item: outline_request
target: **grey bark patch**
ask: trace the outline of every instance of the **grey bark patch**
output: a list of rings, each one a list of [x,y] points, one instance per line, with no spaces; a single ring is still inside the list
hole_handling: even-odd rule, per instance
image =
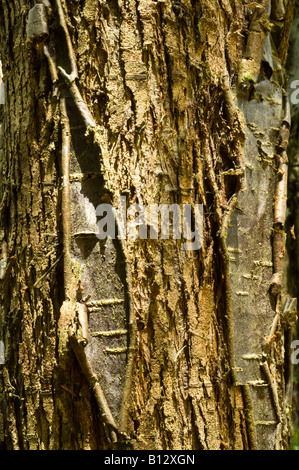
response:
[[[46,8],[44,4],[36,4],[29,12],[28,16],[27,29],[27,38],[32,41],[34,40],[39,41],[48,36],[49,34],[47,21],[47,17]]]
[[[271,403],[273,393],[269,379],[262,372],[260,359],[264,353],[266,342],[275,314],[275,306],[269,292],[270,283],[274,268],[272,238],[274,219],[273,203],[276,191],[277,172],[275,158],[278,133],[273,130],[279,129],[282,124],[282,111],[283,97],[281,88],[267,80],[263,80],[255,86],[254,98],[248,102],[240,99],[238,103],[246,121],[246,138],[244,150],[245,178],[245,185],[238,195],[238,206],[243,213],[235,212],[231,218],[231,222],[227,233],[227,247],[229,252],[233,254],[234,262],[230,262],[231,304],[234,329],[233,345],[236,379],[239,385],[247,386],[251,397],[254,426],[256,430],[258,448],[273,449],[275,444],[275,430],[279,421],[277,410]]]
[[[119,240],[98,240],[97,235],[97,221],[96,210],[105,192],[100,164],[100,148],[92,140],[92,136],[87,136],[82,120],[72,100],[68,98],[68,106],[72,138],[72,147],[70,163],[70,185],[71,205],[70,209],[71,229],[70,254],[73,261],[80,264],[80,281],[84,289],[83,296],[88,295],[89,299],[87,303],[89,319],[88,332],[89,341],[85,349],[86,355],[105,395],[107,401],[115,421],[119,419],[123,399],[130,342],[129,333],[129,306],[125,259]],[[125,334],[118,334],[121,330]]]

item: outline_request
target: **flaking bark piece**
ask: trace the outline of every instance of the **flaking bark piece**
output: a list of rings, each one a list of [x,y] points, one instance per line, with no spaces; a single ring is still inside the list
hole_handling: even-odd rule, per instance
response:
[[[30,42],[35,42],[39,43],[44,41],[49,35],[46,8],[44,4],[37,4],[30,10],[29,10],[27,26],[27,37]]]

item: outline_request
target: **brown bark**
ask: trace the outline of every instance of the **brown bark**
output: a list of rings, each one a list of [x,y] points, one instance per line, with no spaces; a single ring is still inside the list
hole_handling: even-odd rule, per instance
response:
[[[288,449],[290,441],[290,423],[287,414],[285,336],[282,326],[281,261],[284,252],[286,155],[281,143],[282,130],[287,128],[284,63],[293,2],[263,1],[256,7],[240,0],[164,1],[141,0],[98,2],[94,0],[38,2],[33,12],[25,2],[1,0],[0,53],[4,73],[5,101],[2,113],[4,131],[1,182],[1,234],[3,270],[1,281],[1,337],[5,345],[5,363],[2,367],[2,396],[5,449],[234,449]],[[94,235],[95,210],[100,203],[112,203],[116,209],[120,195],[126,195],[128,204],[204,204],[204,237],[202,250],[186,251],[181,240],[125,240],[121,243],[100,241]]]

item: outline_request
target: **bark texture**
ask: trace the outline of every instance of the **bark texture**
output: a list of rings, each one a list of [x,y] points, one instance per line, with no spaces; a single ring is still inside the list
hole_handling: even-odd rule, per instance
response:
[[[5,362],[1,371],[1,399],[4,428],[0,436],[6,449],[108,449],[288,449],[290,442],[289,396],[292,379],[285,339],[288,330],[286,293],[282,286],[282,265],[284,254],[287,167],[286,146],[290,125],[286,87],[285,65],[294,0],[262,0],[259,4],[240,0],[165,1],[135,0],[87,0],[30,2],[1,0],[0,40],[6,100],[1,112],[3,139],[1,158],[1,337],[5,345]],[[96,207],[104,202],[117,206],[120,195],[126,195],[128,204],[204,204],[204,236],[202,250],[186,251],[181,240],[150,240],[100,241],[95,237]]]
[[[298,37],[299,11],[299,5],[297,0],[295,4],[294,20],[292,26],[290,38],[290,45],[287,65],[287,69],[289,76],[289,94],[291,98],[292,128],[288,150],[290,171],[289,176],[288,205],[288,214],[287,223],[288,229],[287,234],[287,245],[286,276],[289,291],[294,296],[298,297],[298,269],[299,265],[298,250],[298,229],[299,231],[298,219],[298,179],[299,181],[298,167],[299,163],[298,158],[298,129],[299,119],[298,96],[298,81],[299,77],[298,62],[298,54],[299,46]],[[293,406],[294,440],[293,442],[295,451],[299,448],[299,373],[298,363],[294,367],[294,385]],[[297,327],[291,333],[289,343],[294,339],[298,339],[299,335],[298,322]]]

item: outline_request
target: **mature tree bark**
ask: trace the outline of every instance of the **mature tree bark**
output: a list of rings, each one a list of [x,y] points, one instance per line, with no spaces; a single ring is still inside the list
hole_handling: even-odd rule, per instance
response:
[[[0,434],[5,449],[288,449],[291,437],[290,407],[292,378],[287,340],[294,303],[287,295],[282,278],[285,233],[287,165],[286,149],[290,125],[285,66],[294,0],[263,0],[257,3],[238,0],[170,0],[48,1],[32,2],[0,0],[0,47],[5,89],[5,104],[0,111],[3,131],[1,161],[1,339],[5,346],[1,394],[3,430]],[[126,196],[127,204],[204,204],[204,236],[201,250],[186,251],[183,240],[98,240],[95,234],[97,206],[103,202],[117,207],[120,196]]]

